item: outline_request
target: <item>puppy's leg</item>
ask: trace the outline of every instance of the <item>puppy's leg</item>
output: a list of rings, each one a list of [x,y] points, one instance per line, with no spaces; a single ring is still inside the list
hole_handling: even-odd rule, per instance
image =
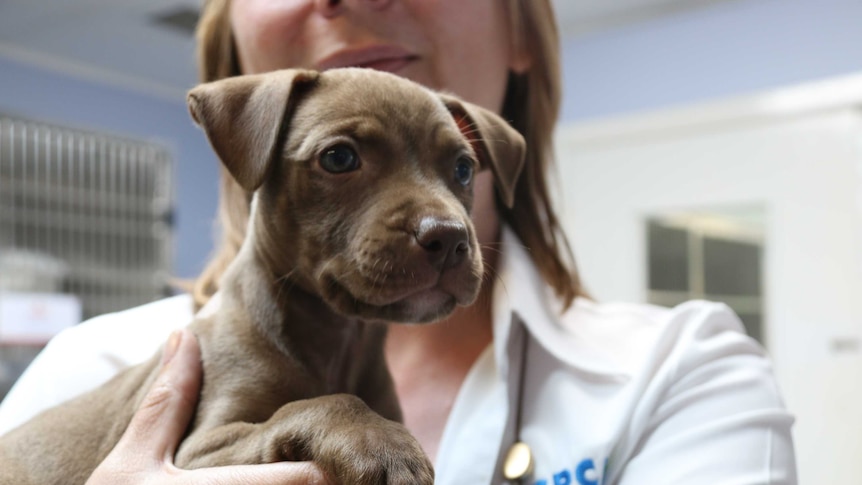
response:
[[[67,402],[45,411],[26,423],[0,437],[0,485],[64,485],[83,484],[95,468],[115,445],[127,426],[139,402],[157,374],[159,360],[157,355],[149,361],[126,370],[104,385]]]
[[[177,455],[177,465],[184,468],[195,468],[221,465],[286,461],[313,461],[339,483],[347,485],[433,485],[433,467],[416,440],[403,425],[386,419],[369,409],[361,399],[351,395],[339,394],[292,402],[283,406],[267,421],[259,424],[235,423],[200,432],[193,432],[183,443]]]
[[[34,482],[30,478],[28,470],[24,467],[24,463],[6,449],[0,446],[0,485],[37,485],[38,482]]]

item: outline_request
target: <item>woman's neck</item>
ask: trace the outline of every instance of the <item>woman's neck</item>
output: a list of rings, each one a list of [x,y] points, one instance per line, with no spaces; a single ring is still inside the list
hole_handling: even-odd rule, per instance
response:
[[[433,462],[435,459],[444,428],[463,382],[475,362],[492,341],[492,328],[490,298],[485,296],[491,290],[484,290],[476,304],[456,310],[449,318],[440,322],[422,325],[390,325],[385,347],[385,352],[401,407],[405,425],[418,440]]]

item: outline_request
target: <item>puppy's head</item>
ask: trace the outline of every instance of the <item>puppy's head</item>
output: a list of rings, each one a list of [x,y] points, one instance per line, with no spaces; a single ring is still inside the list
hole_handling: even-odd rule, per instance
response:
[[[524,139],[497,115],[448,95],[439,94],[397,76],[365,69],[338,69],[324,72],[292,70],[232,78],[199,86],[188,94],[192,117],[204,130],[225,167],[242,187],[255,194],[256,206],[249,229],[255,252],[275,280],[284,279],[318,295],[337,312],[349,316],[405,322],[432,321],[448,315],[456,305],[472,304],[479,291],[483,269],[480,250],[470,217],[475,174],[484,169],[492,170],[501,200],[511,206],[515,184],[524,162]]]

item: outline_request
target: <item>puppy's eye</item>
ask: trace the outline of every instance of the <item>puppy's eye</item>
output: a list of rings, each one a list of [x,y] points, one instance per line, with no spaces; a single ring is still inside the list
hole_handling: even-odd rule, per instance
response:
[[[321,167],[328,172],[338,174],[356,170],[359,166],[359,158],[353,149],[347,145],[339,144],[326,149],[321,155],[319,161]]]
[[[469,185],[472,180],[473,172],[473,161],[464,155],[457,160],[455,167],[455,180],[463,186]]]

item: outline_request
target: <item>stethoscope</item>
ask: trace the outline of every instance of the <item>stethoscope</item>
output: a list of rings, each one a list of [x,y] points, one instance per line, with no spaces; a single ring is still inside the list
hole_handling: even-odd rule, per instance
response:
[[[502,476],[511,483],[523,484],[530,479],[535,468],[534,457],[530,446],[521,439],[523,403],[526,376],[528,349],[530,338],[529,331],[522,325],[523,333],[521,346],[517,393],[514,400],[514,420],[513,424],[514,432],[513,442],[509,447],[502,464]]]

